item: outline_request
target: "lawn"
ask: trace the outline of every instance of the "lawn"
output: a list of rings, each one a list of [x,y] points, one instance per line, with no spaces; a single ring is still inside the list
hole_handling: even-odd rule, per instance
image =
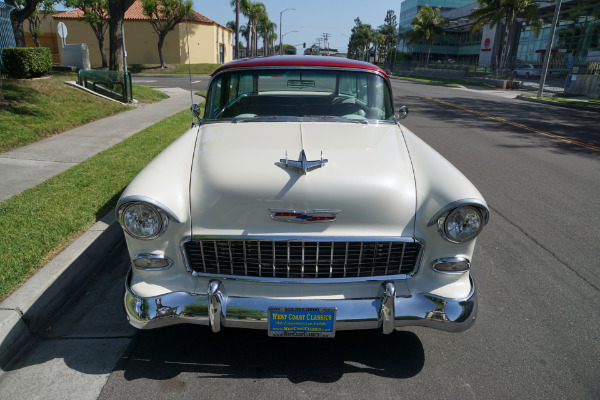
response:
[[[130,106],[106,100],[65,84],[64,81],[75,81],[78,76],[74,73],[55,73],[51,78],[21,80],[3,79],[2,91],[4,98],[11,104],[6,108],[0,110],[0,153],[35,142],[42,139],[98,119],[131,109]],[[139,85],[133,85],[133,95],[140,103],[149,103],[158,101],[168,97],[164,94]]]
[[[111,148],[106,150],[33,188],[0,203],[0,224],[2,231],[0,238],[0,248],[3,254],[3,261],[0,265],[0,300],[4,299],[60,251],[114,207],[122,191],[144,166],[173,141],[189,128],[190,115],[188,111],[182,111],[174,116],[166,119],[136,134]]]
[[[198,75],[208,75],[215,71],[221,64],[214,64],[204,63],[202,64],[183,64],[169,65],[167,69],[162,69],[157,65],[136,64],[128,66],[128,69],[133,73],[164,74],[188,74],[191,70],[191,74]]]
[[[541,96],[540,99],[545,100],[556,102],[573,104],[578,105],[592,107],[600,108],[600,100],[591,99],[586,101],[568,99],[576,96],[563,96],[555,97]],[[522,97],[534,98],[538,97],[535,95],[526,94]]]
[[[482,87],[497,88],[493,84],[485,82],[465,80],[449,78],[442,78],[421,76],[411,75],[394,75],[391,77],[402,79],[410,80],[427,83],[436,84],[441,84],[449,86],[459,87],[464,86],[478,86]]]

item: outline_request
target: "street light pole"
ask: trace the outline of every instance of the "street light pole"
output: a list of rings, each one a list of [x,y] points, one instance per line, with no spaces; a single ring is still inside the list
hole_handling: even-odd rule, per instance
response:
[[[547,72],[548,67],[551,54],[551,51],[554,35],[562,0],[557,0],[554,13],[553,20],[547,45],[545,54],[543,68],[541,74],[537,97],[538,99],[542,96],[546,78]]]
[[[292,10],[297,10],[294,8],[287,8],[289,9],[284,9],[284,10],[280,12],[280,25],[279,23],[280,31],[280,36],[279,34],[280,40],[280,55],[284,54],[282,52],[282,15],[285,11]]]

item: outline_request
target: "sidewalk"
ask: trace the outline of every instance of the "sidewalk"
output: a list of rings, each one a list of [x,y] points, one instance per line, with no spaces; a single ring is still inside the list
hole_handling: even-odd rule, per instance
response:
[[[123,240],[123,234],[115,219],[113,210],[42,268],[20,288],[0,304],[0,371],[18,353],[32,343],[37,333],[46,328],[48,320],[60,311],[71,297],[77,293],[88,278],[98,271],[99,265],[118,243]],[[5,200],[52,177],[69,168],[118,143],[151,125],[190,107],[190,92],[179,88],[158,89],[169,95],[168,99],[102,119],[24,147],[0,155],[0,201]],[[202,99],[194,95],[194,103]]]
[[[179,88],[158,89],[169,95],[169,99],[147,105],[90,123],[18,149],[0,154],[0,201],[5,200],[29,188],[33,187],[102,151],[111,147],[138,132],[180,111],[190,108],[191,104],[190,92]],[[201,99],[196,95],[193,100],[197,102]]]

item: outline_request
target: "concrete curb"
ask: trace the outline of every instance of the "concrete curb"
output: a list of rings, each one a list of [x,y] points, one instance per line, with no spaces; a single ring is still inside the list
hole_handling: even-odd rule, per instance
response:
[[[115,218],[115,213],[113,209],[34,275],[22,286],[0,304],[0,367],[5,365],[35,338],[37,334],[47,328],[47,324],[81,288],[87,279],[95,273],[107,255],[123,238],[121,229]]]
[[[563,102],[559,102],[547,100],[528,97],[522,95],[515,97],[520,100],[531,102],[544,104],[558,107],[574,109],[589,111],[600,113],[600,107],[592,107],[576,104],[572,104]]]

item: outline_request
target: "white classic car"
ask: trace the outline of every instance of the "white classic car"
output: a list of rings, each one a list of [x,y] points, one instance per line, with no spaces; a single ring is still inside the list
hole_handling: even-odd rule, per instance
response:
[[[133,266],[126,280],[125,304],[130,323],[137,328],[151,328],[180,323],[208,324],[215,333],[224,328],[261,328],[273,336],[333,337],[340,330],[380,329],[384,334],[405,326],[424,326],[452,332],[464,331],[473,325],[477,311],[476,289],[469,271],[476,237],[488,221],[489,210],[480,193],[456,168],[398,122],[409,113],[405,106],[395,114],[389,75],[373,64],[333,57],[277,56],[235,61],[221,66],[212,74],[203,118],[155,159],[126,188],[117,206],[118,218],[124,230]]]

